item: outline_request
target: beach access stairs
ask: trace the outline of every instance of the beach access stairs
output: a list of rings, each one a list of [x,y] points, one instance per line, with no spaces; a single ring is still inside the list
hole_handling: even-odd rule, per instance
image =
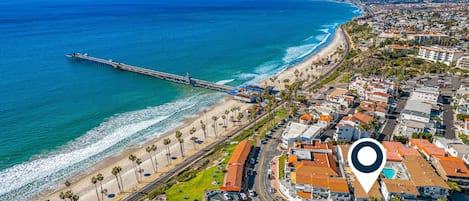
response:
[[[116,69],[154,77],[159,79],[192,86],[202,88],[223,92],[228,93],[233,93],[233,91],[236,91],[234,87],[222,85],[207,81],[192,78],[187,72],[187,76],[183,76],[162,72],[148,69],[144,68],[116,62],[111,59],[108,60],[95,57],[92,57],[87,54],[75,53],[65,55],[69,58],[75,61],[85,61],[104,65],[112,67]]]

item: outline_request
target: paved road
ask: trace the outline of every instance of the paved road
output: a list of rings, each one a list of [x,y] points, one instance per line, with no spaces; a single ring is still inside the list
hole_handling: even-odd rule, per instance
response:
[[[455,139],[456,137],[454,128],[453,123],[454,125],[454,113],[450,104],[451,100],[451,97],[447,96],[443,96],[443,123],[445,130],[445,138],[451,139]]]
[[[150,182],[140,189],[131,193],[130,195],[126,197],[123,201],[139,201],[145,196],[153,190],[169,181],[172,177],[184,171],[193,164],[201,159],[211,152],[215,147],[225,142],[228,142],[228,140],[237,134],[252,126],[257,122],[264,118],[268,113],[263,113],[256,118],[256,120],[248,124],[239,127],[230,132],[225,136],[219,137],[219,139],[206,147],[204,149],[200,150],[195,154],[187,158],[182,162],[174,167],[169,171],[165,173],[156,179]],[[280,103],[278,107],[272,111],[275,111],[283,107],[284,103]]]
[[[232,131],[226,136],[222,137],[215,142],[205,148],[206,149],[201,150],[192,156],[187,158],[185,161],[177,165],[171,170],[165,173],[161,176],[155,180],[149,183],[137,191],[135,191],[122,201],[137,201],[146,195],[159,186],[165,183],[170,180],[173,176],[178,174],[188,168],[192,164],[197,161],[201,159],[215,147],[220,144],[226,141],[234,135],[253,125],[261,119],[265,117],[267,113],[264,113],[256,118],[256,120],[249,124],[240,127]],[[330,70],[324,74],[323,78],[325,78],[335,71],[338,66],[340,66],[347,56],[349,52],[349,43],[348,38],[344,35],[345,30],[341,26],[343,37],[348,41],[345,45],[345,54],[340,61],[335,64],[331,65]],[[310,84],[305,88],[309,88],[317,83],[323,79],[318,79]],[[275,111],[283,107],[283,101],[274,110]]]
[[[451,98],[454,94],[454,91],[458,89],[461,83],[460,80],[455,77],[451,77],[451,86],[447,88],[441,90],[445,90],[446,94],[442,94],[443,110],[443,123],[445,130],[445,138],[451,139],[455,139],[456,137],[455,131],[454,128],[454,113],[450,104],[451,102]]]
[[[271,201],[275,199],[276,197],[274,193],[269,192],[269,189],[271,189],[270,181],[268,177],[267,171],[272,167],[271,161],[274,156],[280,155],[283,152],[277,149],[278,142],[277,139],[280,139],[281,134],[283,131],[286,124],[281,127],[279,127],[276,131],[272,133],[272,137],[267,142],[267,143],[262,145],[259,153],[258,162],[255,167],[256,174],[250,178],[250,189],[254,189],[259,195],[253,198],[253,200]]]
[[[397,120],[399,117],[400,113],[405,106],[406,103],[408,98],[407,96],[401,96],[401,97],[398,101],[396,107],[394,111],[386,117],[386,122],[383,129],[381,134],[378,136],[377,140],[380,141],[391,140],[393,132],[398,124],[397,125]]]
[[[346,42],[344,46],[345,55],[343,57],[342,56],[338,62],[330,64],[329,69],[321,78],[311,83],[304,88],[307,89],[315,85],[325,78],[326,78],[334,72],[335,72],[336,68],[340,66],[344,62],[348,55],[350,51],[350,42],[348,38],[345,33],[345,31],[343,28],[343,26],[340,26],[342,36],[345,38]]]

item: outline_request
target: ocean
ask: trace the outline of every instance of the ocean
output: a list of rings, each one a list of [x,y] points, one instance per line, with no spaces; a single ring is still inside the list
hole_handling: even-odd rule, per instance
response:
[[[51,0],[38,1],[28,0],[4,0],[0,5],[0,200],[23,200],[43,190],[63,183],[65,179],[107,157],[117,153],[130,146],[144,142],[180,125],[183,118],[193,115],[220,100],[225,94],[176,84],[130,73],[118,71],[102,66],[71,62],[64,55],[69,53],[79,52],[102,58],[107,58],[124,63],[182,75],[188,73],[195,78],[236,86],[247,83],[256,83],[301,61],[331,41],[336,27],[361,13],[359,8],[348,4],[325,1],[297,0],[138,0],[95,0],[73,1]]]

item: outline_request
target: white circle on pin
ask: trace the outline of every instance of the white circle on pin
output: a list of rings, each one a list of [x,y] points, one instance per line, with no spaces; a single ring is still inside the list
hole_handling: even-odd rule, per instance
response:
[[[363,148],[359,150],[358,154],[358,158],[359,162],[363,165],[368,166],[372,165],[376,160],[377,154],[376,156],[376,152],[373,148],[369,147],[363,147]]]

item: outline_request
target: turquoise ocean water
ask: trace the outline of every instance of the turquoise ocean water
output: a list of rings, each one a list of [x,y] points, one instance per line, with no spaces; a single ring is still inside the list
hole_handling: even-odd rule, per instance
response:
[[[22,200],[46,188],[52,187],[68,177],[106,157],[119,152],[127,147],[159,135],[178,125],[183,118],[194,114],[219,100],[224,94],[187,87],[134,74],[116,71],[106,67],[69,62],[64,55],[73,52],[80,52],[129,64],[182,75],[188,72],[194,77],[235,86],[248,82],[254,83],[275,74],[291,65],[300,61],[330,41],[336,27],[360,14],[358,8],[348,4],[321,1],[299,0],[282,1],[278,0],[197,0],[114,1],[106,0],[65,1],[53,0],[38,1],[26,0],[0,2],[0,195],[0,200]]]

